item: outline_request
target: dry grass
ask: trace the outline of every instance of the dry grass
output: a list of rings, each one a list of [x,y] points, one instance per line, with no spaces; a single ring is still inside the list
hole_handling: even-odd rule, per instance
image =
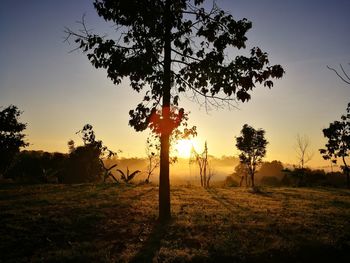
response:
[[[255,193],[246,188],[212,188],[208,190],[193,186],[172,186],[172,206],[173,220],[167,225],[160,225],[156,223],[157,215],[158,187],[150,185],[126,186],[85,184],[68,186],[62,185],[0,185],[0,192],[0,262],[240,262],[330,262],[336,258],[337,262],[350,262],[350,191],[337,189],[267,188]]]

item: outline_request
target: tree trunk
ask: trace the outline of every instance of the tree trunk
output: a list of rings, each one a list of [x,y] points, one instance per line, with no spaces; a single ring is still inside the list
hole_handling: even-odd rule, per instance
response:
[[[254,189],[255,184],[254,183],[254,173],[252,173],[251,176],[251,185]]]
[[[244,178],[244,176],[241,176],[241,179],[239,185],[241,188]]]
[[[203,165],[203,174],[204,188],[205,188],[209,187],[207,185],[207,153],[208,151],[207,146],[207,142],[205,142],[204,156]]]
[[[169,128],[170,122],[170,101],[171,95],[170,96],[171,85],[171,34],[170,13],[170,0],[167,0],[165,6],[165,11],[164,15],[165,21],[164,48],[164,70],[162,108],[162,125],[161,134],[160,165],[159,192],[159,220],[162,222],[169,220],[171,216],[170,201],[170,191],[169,168],[169,152],[170,144],[169,140],[171,131]]]
[[[164,222],[170,219],[171,215],[170,208],[170,191],[169,168],[169,135],[165,134],[161,134],[161,140],[160,163],[160,167],[159,190],[159,221]]]

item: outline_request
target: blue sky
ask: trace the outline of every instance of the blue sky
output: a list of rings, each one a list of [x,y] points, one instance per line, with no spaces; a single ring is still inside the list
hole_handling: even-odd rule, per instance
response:
[[[315,154],[311,164],[316,167],[325,165],[317,150],[325,144],[322,131],[329,123],[339,118],[350,101],[350,87],[340,81],[337,76],[327,69],[326,65],[337,67],[341,62],[350,73],[350,38],[349,33],[350,17],[347,12],[350,8],[350,1],[340,0],[329,1],[303,0],[218,0],[217,4],[238,19],[245,17],[253,22],[253,27],[248,34],[248,47],[258,46],[268,53],[272,64],[281,64],[286,71],[285,77],[275,82],[275,86],[270,90],[258,87],[252,94],[252,100],[248,103],[239,105],[240,110],[220,110],[207,112],[198,105],[185,98],[180,102],[186,109],[191,111],[190,122],[198,127],[199,134],[197,140],[201,144],[208,139],[209,151],[215,155],[237,155],[234,145],[234,137],[238,135],[243,124],[247,123],[257,128],[264,128],[269,142],[267,159],[271,160],[276,159],[295,164],[295,147],[297,133],[309,136]],[[90,1],[86,0],[22,0],[18,1],[2,0],[0,11],[0,106],[14,104],[24,111],[22,120],[28,123],[27,136],[31,149],[41,149],[51,151],[67,151],[67,143],[68,139],[81,140],[74,134],[86,123],[91,123],[94,127],[98,137],[113,149],[122,149],[124,156],[144,156],[145,139],[148,133],[136,133],[128,125],[128,111],[136,106],[142,96],[131,91],[126,82],[117,88],[107,79],[104,70],[97,70],[90,65],[86,57],[80,51],[69,53],[75,46],[62,42],[65,36],[63,27],[79,28],[76,23],[85,12],[87,24],[97,32],[111,32],[111,27],[98,17]]]

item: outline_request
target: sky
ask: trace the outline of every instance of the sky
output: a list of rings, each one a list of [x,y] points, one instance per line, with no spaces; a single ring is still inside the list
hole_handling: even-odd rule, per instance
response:
[[[209,153],[219,157],[223,155],[237,156],[238,152],[235,146],[235,138],[245,123],[257,128],[264,128],[268,142],[266,160],[279,160],[291,164],[297,164],[296,151],[296,138],[298,134],[307,136],[310,140],[313,157],[308,165],[315,167],[329,166],[329,162],[323,161],[318,151],[326,142],[322,134],[322,129],[328,127],[329,123],[340,118],[350,100],[350,87],[341,81],[334,73],[327,69],[327,65],[338,68],[340,63],[350,72],[350,37],[349,33],[350,17],[348,13],[350,1],[344,0],[230,0],[217,0],[217,5],[233,15],[237,19],[246,18],[253,22],[253,27],[248,33],[248,47],[258,46],[269,55],[271,64],[281,64],[286,72],[283,78],[274,82],[275,86],[271,89],[258,86],[252,93],[252,99],[247,103],[239,104],[237,109],[221,109],[208,111],[185,96],[180,101],[180,105],[190,112],[190,124],[197,126],[198,136],[195,140],[197,145],[203,145],[206,139],[208,143]],[[96,70],[89,62],[86,56],[79,51],[70,52],[75,46],[64,41],[65,35],[64,30],[66,26],[76,30],[79,26],[77,23],[84,13],[88,27],[99,33],[108,32],[113,39],[111,26],[96,14],[91,0],[18,0],[0,0],[0,106],[17,105],[23,112],[21,120],[28,124],[26,132],[30,150],[39,150],[68,152],[67,141],[73,139],[78,145],[82,141],[75,133],[88,123],[93,125],[97,137],[113,150],[122,150],[122,157],[144,156],[147,131],[142,133],[136,132],[128,124],[129,110],[135,108],[142,98],[142,94],[137,94],[124,82],[117,87],[107,78],[105,70]]]

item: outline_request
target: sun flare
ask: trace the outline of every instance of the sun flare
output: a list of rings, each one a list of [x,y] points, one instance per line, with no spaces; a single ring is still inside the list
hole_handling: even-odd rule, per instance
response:
[[[176,152],[177,150],[176,155],[177,155],[182,158],[189,158],[191,154],[191,151],[193,146],[196,147],[196,143],[192,140],[184,139],[180,139],[182,140],[178,140],[175,146]]]

